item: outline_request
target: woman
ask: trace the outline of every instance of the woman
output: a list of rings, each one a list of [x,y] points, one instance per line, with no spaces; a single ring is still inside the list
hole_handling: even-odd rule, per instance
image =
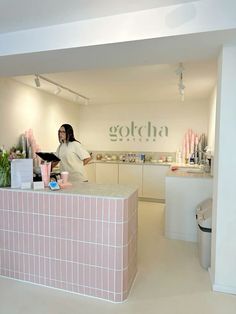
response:
[[[69,180],[71,181],[84,182],[88,181],[84,166],[92,159],[90,155],[82,146],[80,142],[76,140],[74,136],[74,132],[72,126],[68,124],[63,124],[60,128],[58,132],[58,137],[60,144],[56,152],[57,157],[60,159],[60,171],[69,171]]]

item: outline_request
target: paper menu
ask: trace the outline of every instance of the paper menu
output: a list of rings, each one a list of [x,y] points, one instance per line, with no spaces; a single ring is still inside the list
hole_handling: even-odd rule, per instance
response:
[[[13,159],[11,162],[11,188],[21,188],[21,184],[27,182],[33,182],[33,159]]]

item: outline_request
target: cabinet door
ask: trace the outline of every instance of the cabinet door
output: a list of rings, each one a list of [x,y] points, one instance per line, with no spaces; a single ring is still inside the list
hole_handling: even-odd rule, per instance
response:
[[[109,183],[113,184],[114,183],[118,183],[118,164],[100,163],[96,163],[96,183],[109,184]]]
[[[88,177],[88,181],[91,183],[95,183],[96,181],[96,164],[94,163],[87,163],[89,164],[85,165],[85,169]]]
[[[169,168],[169,166],[163,165],[144,165],[143,168],[143,197],[153,198],[158,199],[164,200],[165,198],[165,180],[166,174]]]
[[[142,165],[136,165],[124,164],[120,164],[119,167],[119,182],[120,184],[124,184],[133,185],[138,187],[138,196],[142,196]]]

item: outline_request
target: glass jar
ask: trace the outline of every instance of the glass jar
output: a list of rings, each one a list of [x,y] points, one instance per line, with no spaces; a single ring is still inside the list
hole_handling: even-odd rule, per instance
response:
[[[6,170],[0,169],[0,187],[5,187],[10,186],[11,182],[10,169]]]

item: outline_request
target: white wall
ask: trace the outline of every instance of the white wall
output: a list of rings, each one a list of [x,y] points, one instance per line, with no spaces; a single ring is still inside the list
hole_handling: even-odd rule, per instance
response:
[[[235,79],[236,57],[236,46],[232,47],[224,47],[221,55],[219,59],[219,69],[217,101],[216,122],[215,164],[214,171],[213,213],[212,253],[212,266],[211,273],[213,284],[213,289],[225,292],[236,293],[236,274],[235,270],[236,260],[236,201],[235,197],[236,181],[236,168],[235,164],[236,148],[236,142],[235,138],[236,130],[236,106]]]
[[[212,152],[214,156],[215,138],[215,132],[216,108],[216,88],[215,88],[210,98],[209,115],[208,132],[208,146],[211,151],[213,151]]]
[[[108,150],[120,151],[124,150],[143,151],[175,152],[178,147],[181,147],[184,134],[190,128],[199,133],[203,132],[207,133],[208,127],[208,120],[209,104],[206,102],[193,102],[189,103],[186,99],[186,102],[176,101],[176,103],[171,102],[136,105],[110,105],[81,107],[79,119],[79,131],[85,145],[91,150]],[[127,137],[123,137],[123,141],[112,142],[109,135],[109,128],[115,125],[130,126],[133,120],[137,126],[147,125],[148,120],[158,128],[160,126],[168,126],[168,137],[163,137],[157,136],[156,141],[151,138],[147,142],[145,135],[140,139],[136,131],[135,142],[132,136]]]
[[[125,105],[83,106],[63,100],[53,95],[48,94],[37,89],[29,87],[11,79],[0,79],[0,146],[4,145],[9,148],[17,143],[20,135],[30,128],[32,128],[37,142],[40,146],[42,150],[50,151],[54,151],[58,145],[57,132],[60,125],[64,123],[69,123],[73,125],[76,137],[90,150],[112,150],[117,151],[121,150],[175,152],[178,147],[181,147],[183,136],[187,129],[191,128],[196,132],[207,132],[208,125],[207,114],[209,105],[204,102],[191,103],[178,101],[175,103],[163,103],[136,105]],[[168,137],[165,136],[161,137],[157,135],[155,143],[153,140],[154,137],[150,137],[147,143],[145,133],[141,140],[141,142],[136,129],[135,142],[131,136],[129,142],[125,136],[122,142],[118,140],[114,143],[109,135],[109,128],[115,125],[126,126],[130,126],[132,120],[136,126],[147,125],[149,120],[157,129],[158,133],[161,126],[168,126]]]
[[[74,127],[76,132],[78,129],[79,105],[65,101],[53,95],[50,95],[37,89],[28,87],[11,79],[0,79],[0,146],[4,144],[7,149],[17,144],[20,135],[30,128],[32,127],[37,144],[39,144],[42,150],[51,151],[55,151],[58,144],[57,131],[61,124],[66,123],[71,123]]]

